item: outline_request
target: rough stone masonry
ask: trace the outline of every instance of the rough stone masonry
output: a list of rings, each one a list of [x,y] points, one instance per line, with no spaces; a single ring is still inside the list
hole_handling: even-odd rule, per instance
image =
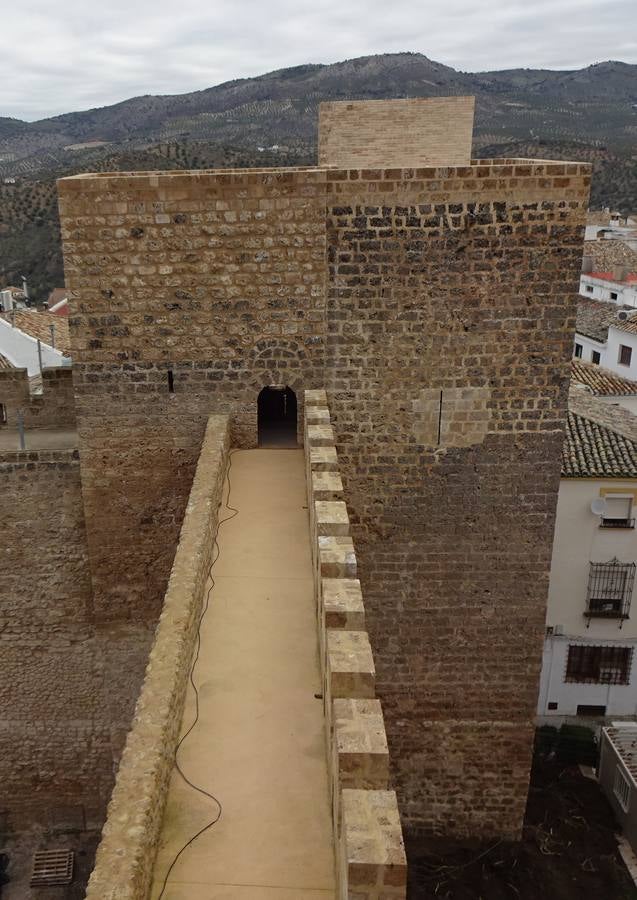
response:
[[[154,623],[158,614],[207,417],[213,412],[230,414],[234,446],[256,446],[258,395],[263,386],[286,384],[296,392],[302,419],[302,390],[326,387],[359,563],[391,755],[391,775],[406,828],[453,836],[518,837],[526,801],[570,354],[590,173],[588,165],[536,160],[469,160],[471,120],[463,113],[464,139],[455,124],[446,146],[437,131],[433,165],[401,157],[400,142],[408,109],[415,119],[412,132],[427,134],[427,101],[400,101],[400,129],[384,116],[382,128],[367,127],[368,158],[387,159],[385,166],[339,162],[338,118],[329,111],[330,139],[321,138],[321,168],[81,175],[58,182],[67,284],[71,291],[75,400],[79,428],[82,489],[96,622]],[[360,123],[378,121],[378,106],[347,104]],[[447,108],[450,122],[459,107],[454,97]]]

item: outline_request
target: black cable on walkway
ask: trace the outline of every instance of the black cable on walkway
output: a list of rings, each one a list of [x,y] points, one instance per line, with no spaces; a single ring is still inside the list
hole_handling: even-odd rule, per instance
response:
[[[175,750],[175,767],[184,781],[191,789],[208,798],[215,804],[218,810],[215,816],[203,827],[199,830],[183,845],[173,859],[167,871],[157,900],[161,900],[165,892],[170,874],[179,859],[189,846],[193,844],[199,837],[215,825],[221,817],[223,808],[218,798],[204,788],[192,782],[184,772],[179,763],[178,756],[180,749],[199,721],[199,692],[194,679],[195,669],[199,658],[201,646],[201,627],[209,606],[211,593],[215,585],[212,570],[220,555],[220,550],[218,541],[219,531],[222,525],[236,517],[240,511],[230,505],[231,487],[230,473],[232,465],[232,458],[235,453],[239,452],[238,448],[229,452],[228,465],[224,481],[228,481],[228,490],[225,506],[232,514],[218,521],[213,540],[213,558],[209,567],[208,576],[210,583],[197,627],[195,653],[190,671],[189,679],[193,689],[195,698],[195,716],[190,726],[180,739]]]

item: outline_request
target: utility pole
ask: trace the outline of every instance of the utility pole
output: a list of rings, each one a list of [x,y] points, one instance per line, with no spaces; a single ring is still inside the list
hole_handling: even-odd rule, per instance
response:
[[[37,339],[37,350],[38,354],[39,368],[40,375],[42,378],[43,371],[42,358],[42,354],[41,343],[40,339]]]

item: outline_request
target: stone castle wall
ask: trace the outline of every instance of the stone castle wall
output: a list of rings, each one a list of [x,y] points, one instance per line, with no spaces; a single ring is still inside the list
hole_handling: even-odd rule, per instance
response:
[[[322,102],[319,108],[319,166],[371,168],[469,165],[471,157],[475,98],[471,96],[433,98]]]
[[[169,582],[131,729],[128,735],[97,857],[86,895],[87,900],[144,900],[148,897],[169,782],[173,768],[196,639],[215,549],[214,538],[217,528],[229,447],[228,417],[212,415],[207,425]]]
[[[42,392],[37,394],[33,393],[26,369],[0,369],[0,402],[4,407],[6,420],[0,427],[16,428],[18,424],[18,412],[22,410],[25,429],[31,429],[41,427],[66,427],[73,428],[75,424],[75,408],[72,369],[69,367],[45,368],[42,374]]]
[[[528,782],[532,720],[538,681],[569,360],[589,181],[588,165],[504,160],[437,168],[287,170],[82,176],[59,182],[66,275],[76,311],[71,321],[84,498],[97,620],[153,621],[159,610],[205,422],[211,410],[232,413],[233,444],[256,445],[256,398],[263,385],[284,383],[298,391],[326,386],[366,599],[367,617],[403,821],[411,827],[459,835],[518,835]]]
[[[138,690],[150,634],[136,625],[127,629],[96,629],[91,622],[90,576],[81,497],[78,451],[0,452],[0,496],[2,500],[3,539],[0,549],[0,655],[2,659],[0,705],[4,711],[0,728],[0,781],[3,787],[0,812],[9,828],[23,828],[30,820],[55,825],[72,822],[74,827],[99,824],[112,787],[114,772]]]

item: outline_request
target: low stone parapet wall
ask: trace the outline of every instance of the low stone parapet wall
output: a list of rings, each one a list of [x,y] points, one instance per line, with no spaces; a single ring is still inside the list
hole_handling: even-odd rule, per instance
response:
[[[228,417],[212,415],[208,422],[180,534],[180,538],[133,722],[122,757],[93,871],[86,895],[87,900],[147,900],[170,777],[173,768],[196,635],[212,561],[229,446]]]
[[[319,639],[336,856],[338,900],[399,900],[406,897],[407,867],[396,795],[389,787],[389,758],[381,703],[375,696],[375,674],[373,654],[365,626],[365,611],[342,482],[325,390],[305,391],[305,413],[304,440]]]

